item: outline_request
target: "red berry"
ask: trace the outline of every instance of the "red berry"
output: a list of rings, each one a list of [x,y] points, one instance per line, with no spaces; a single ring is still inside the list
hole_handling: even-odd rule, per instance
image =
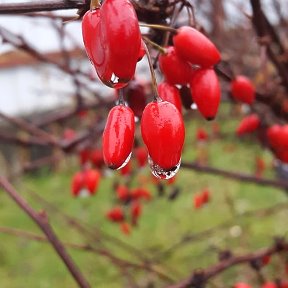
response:
[[[100,177],[100,173],[96,170],[91,169],[84,171],[84,177],[85,185],[90,193],[91,194],[95,194],[96,191],[99,184]]]
[[[115,207],[113,208],[109,211],[108,212],[106,215],[108,219],[114,222],[120,222],[124,221],[124,213],[122,208],[120,207]]]
[[[135,225],[136,225],[138,220],[140,216],[142,211],[142,207],[140,203],[137,201],[133,201],[131,208],[131,214],[132,224]]]
[[[193,77],[194,71],[191,66],[180,58],[179,57],[176,52],[174,47],[172,46],[166,48],[166,53],[159,56],[159,63],[160,69],[164,75],[165,76],[165,80],[171,84],[177,84],[184,85],[190,82],[191,78]]]
[[[207,141],[208,139],[208,133],[202,128],[198,128],[196,133],[196,137],[197,141]]]
[[[273,125],[267,129],[267,135],[268,141],[272,148],[276,148],[281,146],[281,126],[279,125]]]
[[[101,8],[101,19],[103,32],[105,39],[103,49],[108,49],[109,53],[109,58],[111,65],[111,70],[116,76],[120,78],[119,82],[128,82],[134,75],[136,66],[139,56],[139,52],[141,45],[141,36],[137,16],[133,6],[129,0],[105,0],[105,1]]]
[[[251,286],[245,283],[239,283],[235,284],[233,288],[251,288]]]
[[[134,154],[135,156],[139,167],[144,167],[146,165],[147,161],[148,154],[146,148],[144,146],[140,146],[134,149]]]
[[[190,86],[193,99],[197,106],[201,114],[208,120],[214,119],[217,113],[219,104],[221,99],[221,94],[219,82],[216,74],[213,69],[202,69],[195,72],[195,74],[190,83]]]
[[[141,121],[141,131],[144,143],[147,147],[150,156],[155,164],[166,171],[175,170],[181,159],[181,154],[185,136],[185,129],[182,117],[177,108],[172,104],[166,101],[159,102],[152,102],[147,105],[144,110]]]
[[[203,190],[201,193],[202,197],[202,201],[204,205],[205,204],[209,202],[210,200],[210,191],[207,189]]]
[[[134,113],[130,108],[123,105],[120,105],[113,107],[109,113],[106,124],[103,134],[103,145],[102,143],[104,160],[107,166],[112,169],[117,169],[121,167],[130,155],[132,150],[134,139],[135,126],[134,121]]]
[[[220,53],[214,44],[203,34],[197,30],[191,27],[185,26],[179,28],[176,35],[173,38],[173,42],[176,50],[179,56],[186,61],[192,64],[198,65],[203,68],[208,68],[218,63],[221,59]]]
[[[194,208],[197,209],[201,208],[203,204],[203,199],[202,195],[200,195],[196,194],[196,196],[195,194],[193,200],[194,204]]]
[[[115,87],[120,88],[126,85],[129,80],[134,76],[136,65],[138,59],[141,42],[141,35],[136,14],[132,4],[127,0],[106,0],[101,8],[96,9],[92,11],[87,11],[82,20],[82,31],[83,39],[87,54],[94,66],[99,77],[103,83],[111,87]]]
[[[121,201],[127,201],[130,197],[130,193],[128,187],[124,185],[119,185],[116,190],[117,198]]]
[[[104,162],[103,153],[102,149],[93,149],[95,150],[91,151],[90,155],[90,159],[94,166],[98,168],[100,168],[105,164]]]
[[[81,192],[80,191],[84,185],[85,181],[84,183],[84,177],[83,172],[79,172],[75,173],[72,179],[72,185],[71,189],[73,197],[74,196],[79,196],[77,195]]]
[[[158,93],[162,100],[167,101],[175,105],[181,114],[182,112],[182,106],[181,99],[179,91],[177,87],[166,82],[163,82],[158,85]]]
[[[125,89],[127,103],[134,113],[136,117],[141,118],[144,109],[146,105],[146,97],[145,88],[143,84],[136,80],[131,80],[128,85]]]
[[[88,149],[84,149],[79,152],[80,162],[82,165],[86,164],[90,159],[90,154],[92,152]]]
[[[268,282],[264,283],[261,287],[262,288],[277,288],[277,285],[273,282]]]
[[[258,129],[260,125],[260,120],[257,114],[254,114],[244,117],[238,126],[236,132],[239,136],[247,133],[251,133]]]
[[[251,81],[246,77],[241,75],[239,76],[237,76],[231,83],[231,92],[233,97],[237,100],[248,104],[252,104],[254,102],[255,98],[255,88]]]
[[[120,224],[120,228],[123,234],[128,235],[131,233],[131,226],[126,222],[124,222]]]
[[[137,60],[138,62],[142,60],[142,59],[146,53],[146,51],[144,47],[145,43],[144,45],[143,39],[141,39],[141,43],[138,56],[138,60]]]

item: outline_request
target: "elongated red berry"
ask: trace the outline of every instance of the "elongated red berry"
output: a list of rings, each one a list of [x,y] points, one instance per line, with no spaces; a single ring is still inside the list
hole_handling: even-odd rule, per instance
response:
[[[134,139],[135,126],[134,121],[134,113],[130,108],[123,105],[118,105],[111,109],[108,116],[105,128],[103,134],[103,144],[102,142],[104,160],[107,166],[112,169],[117,169],[121,167],[127,159],[129,159],[132,150]]]
[[[184,85],[190,82],[193,76],[194,72],[194,71],[190,65],[179,57],[176,52],[174,47],[172,46],[171,46],[166,48],[166,53],[159,56],[159,63],[160,69],[162,72],[165,78],[165,80],[171,84],[177,84]]]
[[[275,124],[268,128],[266,134],[267,132],[267,137],[268,141],[272,148],[276,149],[276,148],[281,146],[281,127],[282,126],[278,125]]]
[[[83,187],[85,182],[84,181],[84,176],[82,172],[78,172],[73,176],[72,180],[72,184],[71,191],[73,196],[78,196],[78,195]]]
[[[158,93],[162,100],[167,101],[175,105],[179,111],[181,114],[182,112],[182,106],[180,94],[178,89],[176,86],[172,85],[167,82],[163,82],[159,84],[158,85]]]
[[[95,194],[95,193],[97,190],[99,184],[100,178],[100,174],[97,170],[93,169],[91,169],[84,171],[84,173],[85,185],[90,193],[91,194]]]
[[[244,118],[242,120],[239,124],[236,130],[237,135],[239,135],[239,136],[247,133],[251,133],[258,129],[258,128],[260,125],[260,120],[257,114],[254,114],[247,116]]]
[[[208,120],[213,120],[216,116],[220,102],[221,98],[221,94],[219,82],[216,74],[213,69],[202,69],[195,72],[195,74],[190,83],[190,87],[194,102],[197,104],[198,109],[203,116]]]
[[[119,185],[116,190],[117,198],[121,201],[125,201],[129,200],[130,196],[129,188],[127,186],[123,185]]]
[[[251,104],[254,102],[255,98],[255,88],[251,81],[246,77],[241,75],[238,75],[231,83],[231,93],[234,99],[244,103]]]
[[[128,0],[105,0],[101,8],[101,25],[105,39],[104,44],[104,49],[109,49],[109,58],[111,65],[111,69],[116,76],[120,78],[119,82],[128,82],[134,75],[137,62],[139,57],[139,53],[141,45],[141,36],[137,16],[132,3]]]
[[[177,166],[180,162],[182,149],[184,143],[185,131],[183,120],[179,110],[172,104],[166,101],[162,101],[160,102],[152,102],[148,104],[144,110],[141,121],[141,131],[144,143],[147,146],[148,152],[154,163],[163,169],[169,171]]]
[[[117,207],[112,208],[106,215],[108,219],[114,222],[120,222],[124,221],[125,218],[123,210],[121,207],[115,206]]]
[[[176,50],[179,56],[184,60],[192,64],[198,65],[203,68],[208,68],[216,64],[220,61],[221,56],[218,50],[214,44],[203,34],[197,30],[191,27],[185,26],[179,28],[176,35],[173,38],[173,42]]]
[[[133,225],[136,225],[140,216],[141,216],[142,210],[142,205],[137,201],[133,201],[131,207],[131,221]]]
[[[135,116],[139,118],[141,118],[144,109],[146,105],[146,97],[145,88],[143,84],[139,81],[135,79],[130,81],[128,85],[125,89],[126,99],[128,105],[132,110],[133,111]]]

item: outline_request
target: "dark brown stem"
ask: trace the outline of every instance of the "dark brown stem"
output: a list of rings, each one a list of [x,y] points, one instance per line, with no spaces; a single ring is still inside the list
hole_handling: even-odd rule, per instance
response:
[[[64,9],[78,9],[82,8],[88,4],[84,3],[89,1],[75,0],[47,0],[45,1],[35,1],[24,3],[8,3],[0,4],[0,14],[17,14],[31,12],[50,11]]]
[[[0,177],[0,186],[27,215],[36,223],[46,236],[49,241],[75,280],[81,288],[89,288],[90,286],[89,284],[82,274],[79,269],[73,261],[69,254],[67,252],[64,246],[57,237],[49,223],[47,215],[43,212],[37,213],[32,208],[17,192],[7,179],[1,176]]]
[[[288,181],[260,178],[255,176],[244,174],[228,171],[217,168],[206,166],[200,165],[196,163],[191,163],[183,162],[181,165],[182,168],[189,169],[199,172],[221,176],[239,181],[253,183],[264,186],[268,186],[281,189],[288,189]]]

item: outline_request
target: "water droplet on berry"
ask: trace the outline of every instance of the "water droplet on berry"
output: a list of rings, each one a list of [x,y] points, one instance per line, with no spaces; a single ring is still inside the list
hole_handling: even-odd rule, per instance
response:
[[[86,198],[90,196],[90,194],[88,190],[89,189],[83,188],[82,188],[79,193],[79,197],[82,198]]]
[[[196,110],[198,109],[197,105],[194,103],[191,104],[191,109]]]
[[[119,89],[125,87],[128,83],[130,79],[121,79],[113,73],[110,79],[111,80],[102,79],[102,82],[106,85],[112,88]]]
[[[123,163],[120,167],[115,170],[117,170],[121,169],[127,165],[130,160],[132,153],[133,152],[131,152]]]
[[[155,163],[154,162],[150,156],[149,154],[148,156],[148,162],[150,166],[151,171],[154,176],[161,179],[169,179],[175,176],[179,170],[181,162],[181,158],[178,164],[171,169],[169,170],[164,169]]]

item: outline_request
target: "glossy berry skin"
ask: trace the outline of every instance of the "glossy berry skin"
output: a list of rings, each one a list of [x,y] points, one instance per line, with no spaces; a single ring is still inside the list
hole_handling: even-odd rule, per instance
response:
[[[276,148],[281,146],[281,126],[279,125],[273,125],[267,129],[267,133],[266,131],[268,141],[272,148],[276,149]]]
[[[121,167],[125,161],[130,155],[133,146],[135,129],[134,118],[134,113],[130,108],[123,105],[119,105],[114,107],[113,107],[109,113],[107,120],[106,125],[104,129],[102,143],[103,154],[104,160],[107,166],[112,169],[117,169]]]
[[[126,100],[129,106],[132,110],[133,111],[135,116],[139,118],[141,118],[144,109],[146,105],[146,96],[145,89],[144,85],[135,79],[136,80],[131,80],[126,88],[125,87]]]
[[[202,116],[208,120],[213,120],[216,116],[220,102],[221,98],[221,92],[219,82],[216,74],[213,69],[201,69],[196,72],[190,83],[190,87],[194,102],[197,104],[198,109]]]
[[[181,58],[191,64],[198,65],[203,68],[208,68],[216,64],[221,60],[221,56],[218,50],[214,44],[203,34],[197,30],[191,27],[185,26],[179,28],[176,35],[173,37],[173,41],[176,51]]]
[[[163,82],[159,84],[158,85],[158,93],[162,100],[167,101],[175,105],[181,114],[182,112],[182,106],[180,94],[178,89],[176,86],[172,85],[167,82]]]
[[[159,102],[152,102],[147,105],[144,110],[141,121],[141,131],[143,140],[148,150],[148,152],[155,164],[168,171],[176,166],[180,162],[182,149],[183,147],[185,135],[185,130],[183,120],[181,115],[177,108],[172,104],[166,101]]]
[[[260,125],[260,120],[256,113],[251,115],[247,116],[244,118],[242,120],[239,124],[236,130],[237,135],[239,136],[247,133],[251,133],[258,129]]]
[[[231,93],[234,99],[241,102],[248,104],[252,104],[254,102],[255,98],[255,88],[251,81],[246,77],[241,75],[238,75],[231,83]]]
[[[105,31],[103,31],[101,20],[101,9],[97,9],[92,11],[87,11],[83,17],[82,22],[82,35],[85,48],[88,57],[95,68],[98,76],[103,83],[109,86],[113,84],[109,84],[112,76],[112,70],[110,58],[110,53],[108,45],[107,47],[107,42],[105,38]]]
[[[82,21],[82,32],[84,45],[88,56],[90,60],[93,64],[100,79],[106,86],[119,88],[124,87],[134,75],[136,66],[138,60],[141,41],[141,35],[136,14],[132,4],[127,0],[106,0],[100,8],[86,12]]]
[[[194,71],[190,65],[186,62],[181,59],[177,54],[174,47],[170,46],[166,48],[166,54],[161,54],[159,57],[159,66],[164,76],[166,81],[173,85],[177,84],[184,85],[190,82],[192,77],[193,77]]]
[[[109,58],[111,65],[111,69],[116,76],[120,78],[120,82],[128,82],[134,75],[137,62],[139,57],[139,53],[141,45],[141,36],[137,16],[133,6],[129,0],[105,0],[105,1],[101,8],[101,19],[103,31],[105,38],[105,43],[109,51]]]

